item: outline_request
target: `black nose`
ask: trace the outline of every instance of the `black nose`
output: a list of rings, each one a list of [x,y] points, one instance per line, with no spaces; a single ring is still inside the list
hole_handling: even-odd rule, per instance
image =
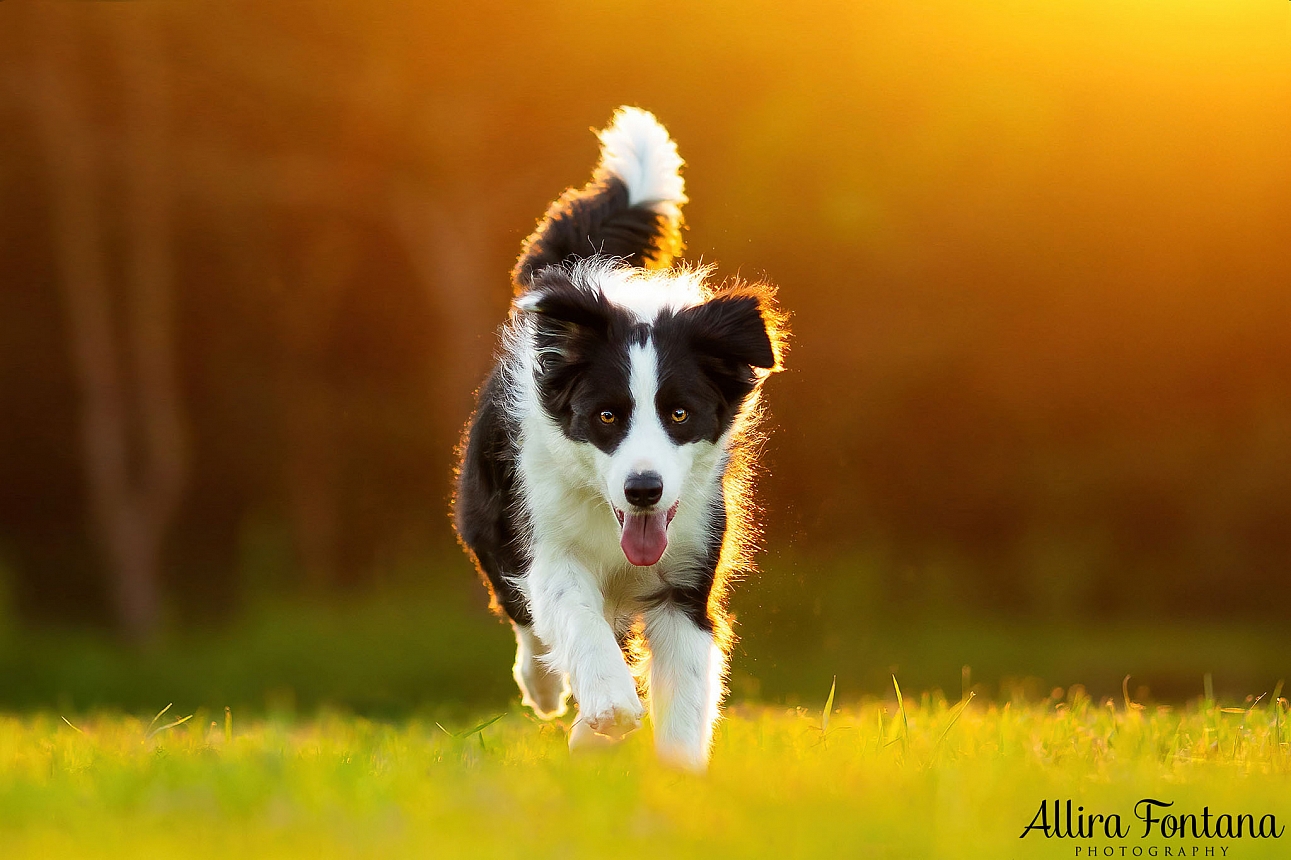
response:
[[[631,473],[625,481],[624,490],[628,502],[636,507],[648,507],[657,503],[663,495],[663,482],[661,477],[657,472]]]

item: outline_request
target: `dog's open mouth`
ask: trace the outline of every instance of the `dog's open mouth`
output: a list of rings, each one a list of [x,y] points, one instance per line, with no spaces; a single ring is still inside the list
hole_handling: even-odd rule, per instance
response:
[[[626,513],[615,508],[615,513],[621,528],[621,547],[628,561],[635,566],[650,566],[656,564],[662,556],[667,546],[667,529],[676,514],[679,501],[665,511],[661,510],[640,513],[636,512]]]

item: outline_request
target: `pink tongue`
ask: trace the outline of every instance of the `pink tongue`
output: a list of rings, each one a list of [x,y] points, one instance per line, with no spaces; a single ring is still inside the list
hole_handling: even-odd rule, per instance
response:
[[[650,566],[658,562],[667,547],[667,514],[664,510],[648,514],[628,513],[624,515],[624,522],[621,538],[621,547],[628,561],[635,566]]]

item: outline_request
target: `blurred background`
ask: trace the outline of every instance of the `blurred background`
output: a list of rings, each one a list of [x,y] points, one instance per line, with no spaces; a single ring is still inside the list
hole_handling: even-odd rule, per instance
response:
[[[1002,694],[1072,683],[1177,698],[1201,693],[1203,673],[1234,695],[1257,694],[1285,675],[1291,564],[1291,6],[1285,2],[848,2],[427,4],[14,3],[0,5],[0,707],[332,703],[364,710],[502,706],[511,699],[510,639],[453,539],[447,514],[454,448],[511,297],[507,273],[534,220],[566,185],[583,183],[597,156],[593,133],[621,103],[656,111],[688,159],[688,258],[778,283],[795,330],[787,371],[768,383],[773,433],[760,490],[766,525],[760,572],[735,593],[740,636],[731,683],[736,696],[773,701],[822,700],[835,674],[844,696],[878,691],[891,682]]]

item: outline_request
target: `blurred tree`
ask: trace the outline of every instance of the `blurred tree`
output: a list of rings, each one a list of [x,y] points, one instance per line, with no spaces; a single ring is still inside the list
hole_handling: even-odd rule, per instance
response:
[[[278,378],[285,460],[284,475],[297,550],[307,583],[316,592],[335,585],[338,578],[341,462],[338,393],[327,373],[328,353],[342,292],[349,287],[356,263],[355,238],[340,217],[325,215],[307,219],[301,237],[282,253],[286,300],[282,305],[283,346]]]
[[[945,2],[789,5],[757,0],[739,15],[712,4],[664,4],[635,54],[604,34],[637,31],[641,8],[592,3],[478,4],[0,4],[0,261],[0,487],[0,550],[12,569],[15,608],[25,616],[83,622],[103,616],[126,534],[157,553],[167,532],[166,607],[196,620],[243,604],[270,589],[364,585],[397,568],[468,585],[463,562],[430,564],[452,542],[445,512],[455,443],[510,299],[506,275],[525,232],[564,184],[581,182],[595,157],[594,127],[625,101],[655,110],[674,132],[688,161],[690,259],[775,279],[794,318],[794,351],[768,402],[777,426],[766,456],[767,545],[819,555],[867,553],[885,606],[949,602],[1008,610],[1278,612],[1291,545],[1289,278],[1285,225],[1291,222],[1287,53],[1266,3],[1159,9],[1089,2],[1022,10]],[[97,542],[112,576],[91,572]],[[185,459],[176,384],[193,456]]]
[[[156,630],[159,618],[159,584],[165,536],[180,499],[187,471],[187,454],[176,374],[172,324],[168,113],[166,79],[154,11],[142,5],[119,9],[110,22],[123,81],[122,214],[127,250],[122,314],[116,319],[102,205],[103,179],[99,155],[105,148],[82,86],[78,37],[85,28],[78,9],[61,3],[31,7],[37,28],[34,108],[46,149],[51,180],[53,224],[72,360],[79,385],[86,480],[94,523],[108,557],[114,610],[123,632],[133,640],[147,640]]]

